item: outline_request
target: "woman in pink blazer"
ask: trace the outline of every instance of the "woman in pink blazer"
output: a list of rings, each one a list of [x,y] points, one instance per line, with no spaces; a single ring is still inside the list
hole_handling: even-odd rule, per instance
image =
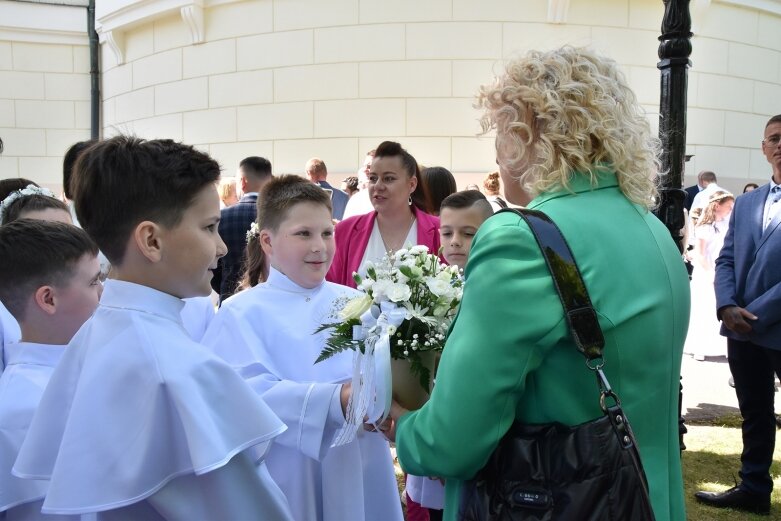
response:
[[[440,247],[439,232],[439,219],[426,213],[428,206],[425,188],[420,181],[419,168],[415,159],[398,143],[384,141],[377,149],[371,168],[368,187],[370,199],[375,211],[349,218],[337,224],[335,231],[336,250],[333,262],[326,278],[335,283],[355,287],[353,273],[358,272],[367,260],[376,262],[389,250],[398,251],[408,243],[427,246],[432,253],[438,253]]]

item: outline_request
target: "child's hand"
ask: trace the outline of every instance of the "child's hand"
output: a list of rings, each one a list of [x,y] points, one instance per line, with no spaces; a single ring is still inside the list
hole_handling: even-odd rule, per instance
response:
[[[346,419],[346,412],[349,400],[351,396],[351,383],[350,382],[342,384],[340,392],[340,399],[343,415]]]

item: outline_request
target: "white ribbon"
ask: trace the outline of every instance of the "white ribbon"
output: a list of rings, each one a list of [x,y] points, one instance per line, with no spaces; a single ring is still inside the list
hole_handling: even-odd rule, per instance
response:
[[[406,309],[391,302],[382,302],[379,311],[375,305],[362,315],[360,328],[356,326],[353,331],[354,339],[365,339],[365,352],[355,351],[353,362],[352,390],[346,412],[346,422],[336,435],[332,446],[344,445],[354,440],[358,430],[365,421],[377,425],[382,423],[390,412],[392,393],[390,359],[391,336],[406,318]]]

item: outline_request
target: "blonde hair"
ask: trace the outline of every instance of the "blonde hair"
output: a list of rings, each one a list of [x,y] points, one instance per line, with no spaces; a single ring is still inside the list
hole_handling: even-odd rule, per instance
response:
[[[492,172],[487,175],[483,181],[483,185],[485,192],[489,195],[498,195],[500,191],[500,187],[499,172]]]
[[[716,191],[710,195],[707,206],[703,210],[701,216],[696,222],[696,226],[700,226],[715,223],[715,209],[723,202],[727,200],[734,200],[734,196],[732,193],[725,191]]]
[[[221,201],[226,205],[229,205],[228,201],[232,199],[238,199],[236,190],[235,179],[231,178],[221,178],[219,182],[218,189],[219,196]]]
[[[649,209],[654,207],[657,194],[656,177],[659,167],[659,141],[651,135],[650,126],[643,111],[614,60],[600,56],[592,50],[567,46],[551,51],[532,51],[508,63],[502,76],[480,88],[476,106],[485,110],[481,123],[484,134],[495,128],[497,133],[496,143],[510,171],[519,172],[516,177],[526,192],[533,197],[541,193],[563,188],[568,189],[573,174],[586,175],[595,185],[598,172],[615,171],[620,190],[632,202]]]

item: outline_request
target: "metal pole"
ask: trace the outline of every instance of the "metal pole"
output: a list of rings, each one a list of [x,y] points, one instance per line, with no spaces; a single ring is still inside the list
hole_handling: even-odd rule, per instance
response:
[[[691,43],[691,20],[689,10],[689,0],[663,0],[665,5],[658,54],[661,61],[657,65],[661,73],[661,82],[659,128],[659,136],[662,144],[660,184],[660,203],[656,212],[657,217],[666,225],[681,252],[683,248],[681,231],[685,224],[683,211],[686,193],[681,189],[684,171],[686,138],[687,74],[691,63],[689,59],[692,50]]]
[[[687,75],[691,63],[689,59],[692,50],[691,41],[691,19],[689,9],[689,0],[663,0],[665,5],[658,53],[660,61],[657,65],[661,73],[660,112],[659,119],[659,135],[662,145],[660,183],[660,203],[655,213],[668,229],[681,252],[684,248],[682,230],[685,225],[684,211],[685,193],[682,189],[686,141]],[[682,413],[682,383],[679,395],[679,441],[681,450],[685,449],[683,437],[687,431]]]
[[[87,9],[88,17],[88,31],[90,55],[91,100],[91,139],[96,140],[100,137],[100,84],[99,61],[99,43],[98,36],[95,30],[95,0],[89,0],[89,4]]]

